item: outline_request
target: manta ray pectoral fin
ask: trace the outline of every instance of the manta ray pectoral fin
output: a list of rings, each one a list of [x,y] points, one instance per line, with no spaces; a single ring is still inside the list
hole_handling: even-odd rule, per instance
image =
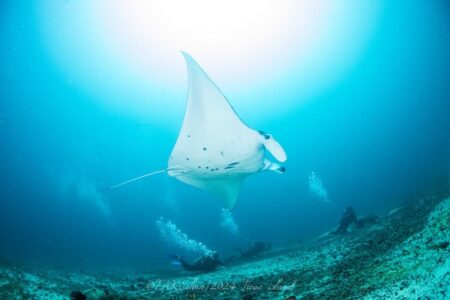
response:
[[[264,140],[263,144],[266,149],[272,154],[274,158],[281,162],[285,162],[287,160],[287,156],[286,153],[280,144],[270,135],[265,134],[264,136]]]

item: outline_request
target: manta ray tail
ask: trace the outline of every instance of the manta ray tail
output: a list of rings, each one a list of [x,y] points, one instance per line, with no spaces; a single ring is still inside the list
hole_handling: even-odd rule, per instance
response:
[[[139,180],[147,177],[161,173],[168,171],[168,169],[161,169],[163,170],[159,170],[155,171],[142,175],[138,177],[133,178],[120,183],[109,187],[103,190],[105,191],[114,189]]]

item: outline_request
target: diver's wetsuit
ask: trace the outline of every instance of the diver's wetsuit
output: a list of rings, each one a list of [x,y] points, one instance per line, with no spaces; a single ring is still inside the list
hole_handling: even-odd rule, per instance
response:
[[[270,249],[270,243],[262,242],[256,242],[252,244],[247,248],[245,250],[241,251],[240,258],[243,259],[248,259],[253,257],[257,255],[266,250]]]
[[[358,219],[357,222],[358,227],[362,228],[367,226],[379,223],[379,217],[374,214],[370,214],[370,215]]]
[[[345,211],[339,220],[339,225],[338,229],[333,233],[338,234],[343,234],[347,233],[347,228],[353,223],[357,224],[358,221],[357,220],[356,215],[352,208],[350,206],[348,207],[347,207]]]
[[[191,271],[196,272],[194,271],[203,272],[209,272],[214,271],[217,267],[221,265],[223,266],[225,265],[221,262],[217,253],[215,253],[211,255],[204,255],[195,261],[191,264],[187,262],[181,257],[178,259],[180,262],[183,268],[187,271]]]

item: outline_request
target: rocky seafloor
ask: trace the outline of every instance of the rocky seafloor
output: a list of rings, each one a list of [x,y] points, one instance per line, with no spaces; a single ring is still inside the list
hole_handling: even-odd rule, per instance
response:
[[[0,265],[0,299],[83,299],[85,295],[89,299],[450,299],[450,195],[448,189],[434,191],[390,212],[376,224],[352,232],[343,236],[325,235],[315,240],[285,249],[275,249],[251,261],[221,268],[214,272],[205,274],[190,274],[179,272],[172,276],[158,274],[136,273],[125,275],[108,273],[76,272],[4,264]],[[71,295],[74,290],[80,292]]]

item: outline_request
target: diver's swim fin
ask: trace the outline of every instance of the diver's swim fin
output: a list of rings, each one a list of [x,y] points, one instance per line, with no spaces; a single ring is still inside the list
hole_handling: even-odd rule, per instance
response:
[[[174,254],[170,253],[169,252],[168,257],[171,259],[176,260],[180,260],[181,258],[181,256],[179,255]]]
[[[169,253],[168,255],[170,259],[172,259],[171,265],[175,267],[183,268],[182,267],[182,263],[181,261],[182,259],[180,255],[176,255],[176,254]]]
[[[182,266],[181,262],[177,261],[172,261],[171,264],[172,266],[182,268]]]

